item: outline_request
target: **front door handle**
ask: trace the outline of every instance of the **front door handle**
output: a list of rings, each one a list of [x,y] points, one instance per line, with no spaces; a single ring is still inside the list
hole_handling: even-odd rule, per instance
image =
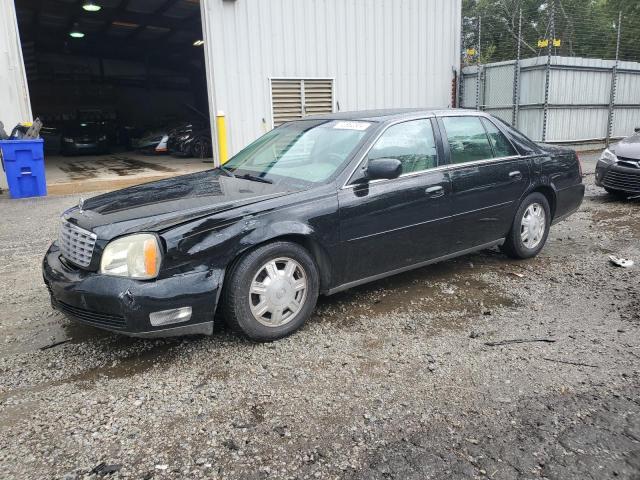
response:
[[[522,173],[518,170],[514,171],[512,171],[509,173],[509,177],[515,180],[520,180],[523,178]]]
[[[440,197],[444,195],[444,189],[442,186],[438,185],[439,186],[435,186],[429,187],[425,189],[425,193],[431,197],[432,198],[436,198]]]

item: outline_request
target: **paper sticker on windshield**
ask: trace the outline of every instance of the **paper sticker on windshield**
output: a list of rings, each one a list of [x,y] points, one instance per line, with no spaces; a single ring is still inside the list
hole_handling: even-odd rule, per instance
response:
[[[337,121],[333,128],[336,129],[340,129],[357,130],[362,131],[367,129],[370,125],[370,123],[357,121]]]

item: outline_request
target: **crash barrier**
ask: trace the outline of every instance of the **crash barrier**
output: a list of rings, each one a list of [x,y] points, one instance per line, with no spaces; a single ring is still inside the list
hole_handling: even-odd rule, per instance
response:
[[[12,198],[23,198],[47,195],[43,149],[44,145],[44,139],[31,139],[27,140],[6,140],[0,141],[0,157],[6,176],[10,194]]]

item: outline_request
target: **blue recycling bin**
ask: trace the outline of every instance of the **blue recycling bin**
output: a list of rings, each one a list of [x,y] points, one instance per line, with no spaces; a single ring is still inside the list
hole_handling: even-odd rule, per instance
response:
[[[0,141],[0,148],[3,168],[5,172],[11,197],[16,198],[23,198],[47,195],[43,149],[44,139],[30,139],[28,140],[6,140]]]

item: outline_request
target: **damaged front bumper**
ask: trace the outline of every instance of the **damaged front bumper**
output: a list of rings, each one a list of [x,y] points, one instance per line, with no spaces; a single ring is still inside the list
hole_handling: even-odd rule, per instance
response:
[[[619,162],[612,164],[605,164],[598,162],[595,173],[595,185],[631,194],[640,194],[640,167],[631,166],[634,162]]]
[[[104,275],[73,267],[62,260],[58,246],[54,242],[43,259],[43,278],[51,296],[52,306],[70,318],[81,323],[130,336],[141,337],[160,337],[193,334],[212,334],[215,310],[222,284],[224,270],[211,270],[186,273],[148,281]],[[151,325],[150,314],[190,308],[189,319],[181,318],[176,322]]]

